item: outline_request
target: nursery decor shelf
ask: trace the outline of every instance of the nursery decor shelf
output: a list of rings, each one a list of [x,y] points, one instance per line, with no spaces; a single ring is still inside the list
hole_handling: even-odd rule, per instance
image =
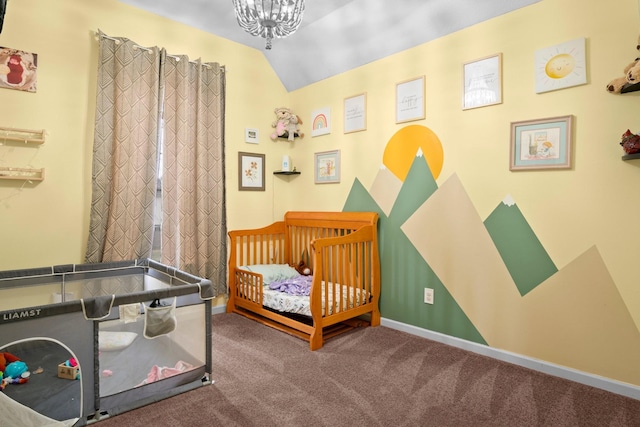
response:
[[[273,174],[276,175],[298,175],[301,173],[298,171],[274,171]]]
[[[0,167],[0,179],[11,180],[39,181],[44,181],[44,169],[23,168],[5,167]]]
[[[620,93],[628,93],[638,91],[640,91],[640,83],[638,83],[632,84],[628,83],[624,85],[621,90]]]
[[[289,134],[290,133],[286,132],[276,138],[286,140],[288,140],[289,136]],[[295,132],[297,133],[292,134],[294,135],[294,138],[298,138],[300,137],[299,133]]]
[[[12,141],[28,143],[35,144],[43,144],[45,141],[45,130],[31,130],[12,128],[4,127],[0,127],[0,142],[8,141]]]
[[[633,154],[627,154],[622,156],[622,160],[629,160],[636,159],[640,159],[640,153],[637,153]]]

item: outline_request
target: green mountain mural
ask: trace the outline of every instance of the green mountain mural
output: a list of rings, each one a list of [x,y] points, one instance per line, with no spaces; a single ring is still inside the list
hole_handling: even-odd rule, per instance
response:
[[[421,156],[417,156],[412,165],[388,217],[382,211],[373,198],[356,178],[342,211],[374,211],[380,215],[379,228],[379,241],[381,264],[381,287],[380,310],[383,317],[419,327],[479,343],[486,344],[486,342],[401,229],[402,224],[437,190],[437,185],[427,164]],[[424,288],[433,288],[438,304],[430,305],[423,303]]]
[[[517,206],[511,199],[507,198],[503,203],[499,204],[484,222],[486,227],[521,295],[525,295],[557,272],[557,268],[531,228]]]

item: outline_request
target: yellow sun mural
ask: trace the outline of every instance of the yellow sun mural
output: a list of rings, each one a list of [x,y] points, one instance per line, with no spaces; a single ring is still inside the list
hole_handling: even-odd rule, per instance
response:
[[[383,156],[383,165],[404,183],[404,181],[419,149],[421,150],[435,180],[442,170],[444,157],[442,145],[436,134],[428,128],[420,125],[411,125],[403,128],[394,134],[386,146]]]

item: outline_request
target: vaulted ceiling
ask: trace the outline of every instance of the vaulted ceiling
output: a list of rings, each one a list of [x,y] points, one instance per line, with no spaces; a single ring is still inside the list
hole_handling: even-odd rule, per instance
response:
[[[265,40],[250,35],[240,28],[235,17],[232,0],[119,0],[122,2],[236,42],[261,50],[287,90],[292,91],[324,79],[501,15],[532,4],[542,0],[307,0],[302,24],[296,33],[286,38],[273,40],[273,49],[265,51]]]

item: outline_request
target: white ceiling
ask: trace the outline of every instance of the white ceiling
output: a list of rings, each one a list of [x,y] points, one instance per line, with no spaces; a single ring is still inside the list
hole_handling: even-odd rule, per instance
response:
[[[287,90],[292,91],[316,82],[473,25],[542,0],[307,0],[302,24],[295,34],[283,39],[274,39],[272,50],[264,50],[265,40],[250,35],[240,28],[235,17],[232,0],[118,0],[122,2],[242,44],[261,50]]]

